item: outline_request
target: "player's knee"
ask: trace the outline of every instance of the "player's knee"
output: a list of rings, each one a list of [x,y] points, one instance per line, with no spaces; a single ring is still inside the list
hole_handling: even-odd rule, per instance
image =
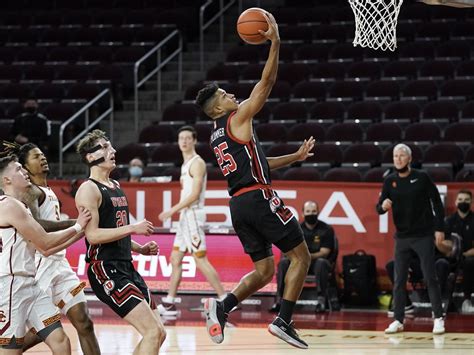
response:
[[[79,335],[86,335],[90,334],[94,332],[94,326],[92,320],[87,316],[89,315],[85,314],[81,316],[81,317],[78,321],[75,327]]]
[[[143,335],[145,339],[155,347],[159,348],[166,338],[166,332],[163,326],[157,323],[156,322],[153,326],[149,326],[147,329],[146,333]]]
[[[71,348],[70,341],[65,332],[61,329],[61,331],[56,333],[54,336],[54,340],[50,342],[49,343],[51,349],[54,353],[69,354],[71,353]]]
[[[266,267],[259,270],[260,277],[263,283],[267,284],[268,283],[271,281],[274,275],[275,269],[274,271],[274,267]]]

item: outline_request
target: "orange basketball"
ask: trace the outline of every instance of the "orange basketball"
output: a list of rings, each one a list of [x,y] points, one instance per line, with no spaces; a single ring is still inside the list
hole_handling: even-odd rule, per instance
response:
[[[266,11],[260,8],[254,7],[255,8],[250,8],[242,12],[238,19],[237,24],[237,31],[242,40],[250,44],[259,44],[264,43],[267,39],[258,32],[258,30],[267,31],[268,29],[268,24],[263,14]]]

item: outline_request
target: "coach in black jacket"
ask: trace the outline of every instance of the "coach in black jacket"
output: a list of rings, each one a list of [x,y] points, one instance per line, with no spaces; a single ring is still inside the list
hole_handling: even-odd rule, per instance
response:
[[[406,286],[409,265],[413,253],[417,254],[420,260],[422,270],[427,287],[435,318],[433,330],[434,334],[444,334],[444,322],[439,283],[435,271],[434,256],[435,238],[437,243],[441,243],[444,239],[444,211],[438,190],[428,175],[424,172],[410,168],[411,158],[411,150],[406,144],[399,144],[394,147],[393,154],[394,167],[396,171],[385,178],[381,195],[376,208],[378,213],[382,214],[392,209],[394,223],[396,228],[395,239],[395,256],[394,311],[394,321],[384,332],[389,333],[395,333],[403,331],[404,312],[406,297]]]

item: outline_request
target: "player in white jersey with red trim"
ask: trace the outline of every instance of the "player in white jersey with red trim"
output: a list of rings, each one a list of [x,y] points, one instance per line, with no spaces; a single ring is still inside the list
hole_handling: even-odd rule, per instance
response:
[[[88,314],[84,292],[85,282],[81,282],[66,258],[66,248],[54,254],[46,257],[37,251],[36,256],[36,279],[39,287],[49,295],[53,303],[60,309],[61,313],[67,316],[77,331],[82,350],[85,355],[96,355],[101,353],[94,331],[93,324]],[[18,156],[19,162],[27,171],[33,185],[24,199],[30,208],[34,217],[46,231],[53,231],[71,226],[76,222],[73,220],[61,221],[59,200],[54,192],[47,184],[47,176],[49,172],[48,162],[44,154],[35,144],[29,143],[21,146],[7,143],[7,150]],[[27,350],[42,341],[33,333],[28,333],[25,339],[23,350]]]
[[[21,200],[31,185],[27,173],[14,156],[8,156],[0,159],[0,187],[6,195],[0,196],[0,229],[3,249],[0,255],[0,352],[7,354],[21,354],[25,335],[30,328],[44,341],[54,354],[71,354],[70,341],[61,327],[60,316],[47,294],[38,287],[35,280],[36,269],[35,264],[35,249],[46,255],[59,251],[78,239],[78,234],[87,224],[91,217],[90,212],[85,209],[81,210],[76,225],[63,230],[47,233],[33,218],[28,208]]]
[[[182,273],[182,261],[186,252],[192,253],[197,266],[220,297],[225,296],[225,292],[220,282],[218,274],[207,258],[204,228],[206,217],[204,209],[204,197],[207,178],[205,161],[196,153],[197,134],[193,126],[182,126],[178,132],[178,144],[183,156],[180,181],[181,185],[180,202],[167,211],[163,211],[159,216],[160,220],[165,221],[175,213],[180,212],[179,223],[173,246],[171,257],[172,271],[168,295],[162,299],[162,304],[158,308],[163,315],[175,315],[177,311],[174,304]]]

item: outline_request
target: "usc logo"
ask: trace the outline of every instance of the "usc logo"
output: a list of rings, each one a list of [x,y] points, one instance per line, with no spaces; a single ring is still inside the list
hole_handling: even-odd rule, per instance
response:
[[[6,321],[6,317],[3,310],[0,310],[0,323],[2,323]]]

